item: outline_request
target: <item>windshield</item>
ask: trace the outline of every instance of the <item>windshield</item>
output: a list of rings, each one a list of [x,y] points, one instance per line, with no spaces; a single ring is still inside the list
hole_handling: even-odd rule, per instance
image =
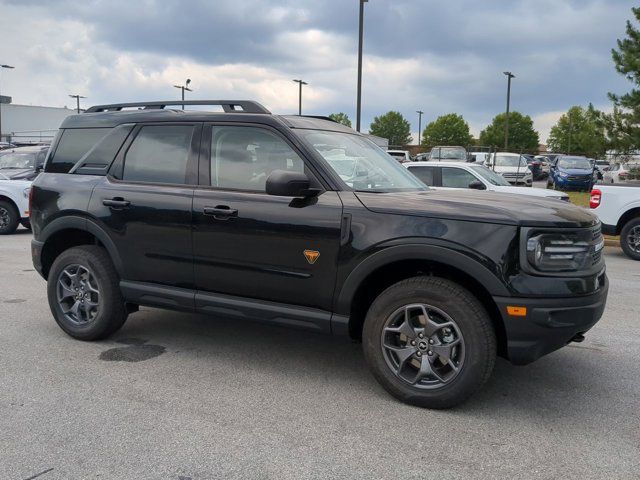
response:
[[[337,173],[347,186],[357,191],[375,192],[420,191],[429,189],[404,167],[371,141],[361,136],[347,133],[301,129],[296,132],[328,162],[329,166]]]
[[[33,168],[35,167],[36,152],[8,152],[4,154],[0,153],[0,169],[10,169]]]
[[[510,186],[510,183],[502,176],[492,171],[486,167],[482,166],[471,166],[474,172],[476,173],[493,185],[500,186]]]
[[[515,167],[527,167],[527,162],[525,158],[520,156],[512,155],[496,155],[495,164],[496,166]]]
[[[575,157],[565,157],[558,160],[558,165],[557,163],[558,168],[571,169],[592,169],[591,162],[587,158]]]
[[[433,160],[438,159],[455,160],[466,161],[466,153],[464,149],[456,147],[434,147],[431,151],[430,158]]]

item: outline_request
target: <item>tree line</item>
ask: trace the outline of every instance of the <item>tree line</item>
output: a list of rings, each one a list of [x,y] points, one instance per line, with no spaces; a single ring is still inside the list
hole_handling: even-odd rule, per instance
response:
[[[621,95],[609,93],[609,97],[613,104],[612,112],[607,113],[597,109],[590,103],[585,107],[577,105],[569,108],[551,129],[548,141],[548,151],[564,152],[596,158],[603,157],[608,150],[624,155],[640,151],[640,30],[627,20],[626,37],[617,41],[617,49],[612,49],[612,57],[616,71],[622,75],[634,85],[631,91]],[[421,146],[427,149],[437,145],[453,145],[468,146],[475,145],[499,147],[504,145],[505,113],[498,114],[480,133],[478,138],[472,138],[468,124],[460,114],[449,113],[429,122],[421,133]],[[375,117],[369,128],[369,134],[389,139],[389,145],[395,146],[408,145],[413,141],[410,122],[398,111],[390,111],[382,115]],[[534,129],[532,117],[513,110],[509,115],[508,145],[511,151],[536,152],[539,146],[539,133]],[[350,127],[352,122],[344,112],[330,115],[332,119]],[[640,7],[633,7],[632,12],[636,21],[640,23]]]

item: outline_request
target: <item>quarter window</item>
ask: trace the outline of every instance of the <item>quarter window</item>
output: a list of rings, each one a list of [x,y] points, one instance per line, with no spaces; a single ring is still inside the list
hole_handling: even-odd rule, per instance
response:
[[[274,170],[287,170],[304,172],[304,164],[302,160],[292,148],[278,136],[262,128],[239,126],[219,126],[213,128],[213,132],[211,148],[211,182],[212,186],[224,189],[231,189],[264,192],[267,178]]]
[[[471,183],[477,180],[475,176],[465,170],[458,168],[446,167],[442,167],[442,186],[452,188],[468,188]]]
[[[101,140],[111,129],[109,128],[86,128],[82,129],[65,129],[62,133],[57,147],[53,155],[47,163],[45,171],[53,173],[68,173],[75,164],[79,160]]]
[[[190,125],[165,125],[161,126],[143,126],[127,151],[124,161],[123,180],[140,182],[174,184],[185,184],[188,160],[194,127]]]

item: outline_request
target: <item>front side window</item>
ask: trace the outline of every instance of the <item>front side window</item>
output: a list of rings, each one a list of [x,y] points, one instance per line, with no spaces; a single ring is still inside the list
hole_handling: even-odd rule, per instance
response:
[[[45,167],[45,171],[55,173],[66,173],[70,171],[73,166],[111,130],[110,128],[84,128],[82,129],[65,129],[62,133],[59,142],[55,151]]]
[[[468,188],[471,183],[478,180],[475,176],[465,170],[459,168],[443,167],[442,170],[442,186],[452,188]]]
[[[259,192],[265,192],[266,182],[267,177],[275,170],[286,170],[304,172],[304,162],[294,150],[280,137],[264,128],[244,126],[215,126],[213,130],[211,149],[211,185],[218,188]]]
[[[143,126],[129,148],[124,159],[123,181],[174,184],[184,184],[186,178],[189,153],[194,127],[190,125],[167,125],[157,126]]]
[[[382,193],[387,192],[412,191],[427,190],[426,186],[397,161],[368,139],[360,135],[340,132],[296,129],[296,133],[308,145],[322,156],[329,166],[342,180],[346,186],[356,191]]]
[[[415,166],[417,167],[409,167],[410,172],[420,179],[423,183],[429,186],[434,186],[434,173],[435,167]]]

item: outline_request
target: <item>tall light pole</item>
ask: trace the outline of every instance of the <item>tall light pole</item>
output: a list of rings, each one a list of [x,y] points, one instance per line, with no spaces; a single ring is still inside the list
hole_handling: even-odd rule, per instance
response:
[[[191,82],[191,79],[186,79],[185,85],[174,85],[175,88],[181,89],[181,98],[183,103],[185,99],[185,90],[190,92],[194,91],[188,87]],[[184,104],[182,104],[182,110],[184,110]]]
[[[571,141],[572,128],[572,124],[571,107],[568,112],[568,116],[569,124],[568,132],[567,151],[567,155],[571,154],[570,153]]]
[[[77,112],[79,115],[80,111],[80,98],[85,99],[86,97],[81,95],[75,94],[70,94],[69,97],[74,98],[77,100]]]
[[[301,116],[302,108],[302,85],[308,85],[308,83],[300,79],[295,79],[292,81],[298,83],[299,87],[299,110],[298,115]]]
[[[356,123],[356,129],[359,133],[361,129],[361,104],[362,82],[362,65],[363,43],[363,33],[364,11],[364,4],[369,0],[359,0],[359,35],[358,58],[357,87],[357,100]]]
[[[419,114],[419,120],[418,139],[418,146],[422,145],[421,144],[421,119],[424,112],[420,110],[419,110],[415,112]]]
[[[2,139],[2,122],[1,124],[2,116],[1,108],[2,106],[2,102],[1,98],[0,99],[0,142]],[[2,69],[14,69],[15,67],[9,65],[3,64],[1,64],[0,67],[0,72],[1,70]],[[0,90],[0,97],[1,97],[1,88]]]
[[[510,98],[511,79],[516,77],[511,72],[505,71],[503,75],[506,75],[508,79],[507,92],[506,113],[505,126],[505,139],[504,146],[505,152],[508,148],[508,142],[509,120]]]

